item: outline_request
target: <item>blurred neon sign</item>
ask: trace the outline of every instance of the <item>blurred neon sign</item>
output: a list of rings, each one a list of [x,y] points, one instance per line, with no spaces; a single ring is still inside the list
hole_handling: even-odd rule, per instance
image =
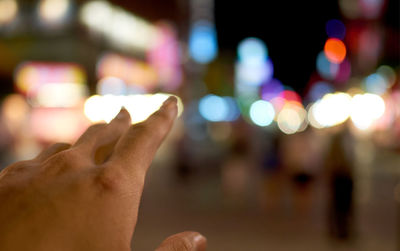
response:
[[[48,107],[72,107],[77,105],[87,94],[86,81],[86,75],[82,67],[76,64],[72,63],[37,62],[26,62],[19,65],[16,70],[14,76],[15,85],[18,91],[29,99],[33,105]]]
[[[122,80],[128,85],[136,85],[142,87],[147,90],[150,90],[156,87],[158,83],[158,75],[155,69],[150,65],[145,62],[141,61],[128,57],[112,53],[107,53],[100,58],[97,65],[97,75],[100,79],[108,77],[113,77],[118,78]]]

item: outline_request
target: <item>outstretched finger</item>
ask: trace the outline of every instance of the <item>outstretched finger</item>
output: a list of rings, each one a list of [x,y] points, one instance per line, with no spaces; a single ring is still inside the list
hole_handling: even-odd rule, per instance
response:
[[[79,148],[79,152],[84,156],[88,157],[96,164],[100,164],[104,162],[110,155],[113,151],[115,145],[119,139],[125,132],[129,127],[131,123],[131,119],[128,111],[123,107],[116,117],[108,124],[100,124],[92,126],[83,134],[74,146],[74,148]]]
[[[169,97],[163,104],[159,110],[154,113],[144,122],[131,126],[119,140],[116,145],[113,153],[110,158],[108,164],[112,167],[110,168],[121,167],[132,173],[140,172],[141,174],[145,173],[161,143],[169,132],[177,115],[177,99],[174,97]]]

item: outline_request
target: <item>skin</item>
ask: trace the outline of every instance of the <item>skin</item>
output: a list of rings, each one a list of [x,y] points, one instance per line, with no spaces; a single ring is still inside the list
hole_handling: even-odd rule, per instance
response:
[[[162,107],[145,121],[132,126],[129,113],[124,109],[108,124],[97,124],[92,126],[72,145],[61,143],[55,144],[45,150],[34,159],[15,163],[0,171],[0,251],[32,250],[56,250],[61,251],[82,250],[119,250],[126,251],[130,250],[131,242],[137,220],[138,211],[146,173],[158,148],[170,130],[177,115],[177,99],[172,97],[165,101]],[[161,251],[192,250],[206,250],[206,239],[197,232],[183,232],[169,237],[155,250]]]

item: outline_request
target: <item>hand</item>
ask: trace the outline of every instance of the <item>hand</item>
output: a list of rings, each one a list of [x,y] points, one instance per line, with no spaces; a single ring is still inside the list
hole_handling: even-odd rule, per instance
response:
[[[112,251],[117,250],[128,251],[136,223],[140,200],[147,170],[159,146],[170,130],[177,114],[176,98],[171,97],[165,101],[162,107],[145,121],[132,126],[129,114],[124,108],[110,124],[97,124],[90,127],[78,140],[74,145],[58,143],[45,150],[34,159],[15,163],[0,172],[0,251],[39,250],[75,251],[102,250]],[[177,250],[205,250],[206,239],[196,232],[184,232],[169,237],[158,247],[158,251]]]

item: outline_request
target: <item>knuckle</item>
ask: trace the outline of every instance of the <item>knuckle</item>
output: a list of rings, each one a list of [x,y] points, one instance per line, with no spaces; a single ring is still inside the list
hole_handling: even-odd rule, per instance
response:
[[[70,150],[68,150],[61,152],[57,153],[50,157],[47,161],[50,165],[52,165],[60,167],[61,169],[66,168],[73,168],[77,166],[82,161],[82,157],[79,152]]]
[[[95,176],[95,185],[99,187],[101,191],[116,192],[121,192],[125,187],[127,181],[126,176],[121,170],[110,170],[110,168],[106,167],[98,167],[98,170]]]
[[[13,164],[2,170],[4,176],[14,175],[18,175],[24,173],[29,170],[30,170],[37,164],[32,161],[29,160],[25,161],[21,161]]]

